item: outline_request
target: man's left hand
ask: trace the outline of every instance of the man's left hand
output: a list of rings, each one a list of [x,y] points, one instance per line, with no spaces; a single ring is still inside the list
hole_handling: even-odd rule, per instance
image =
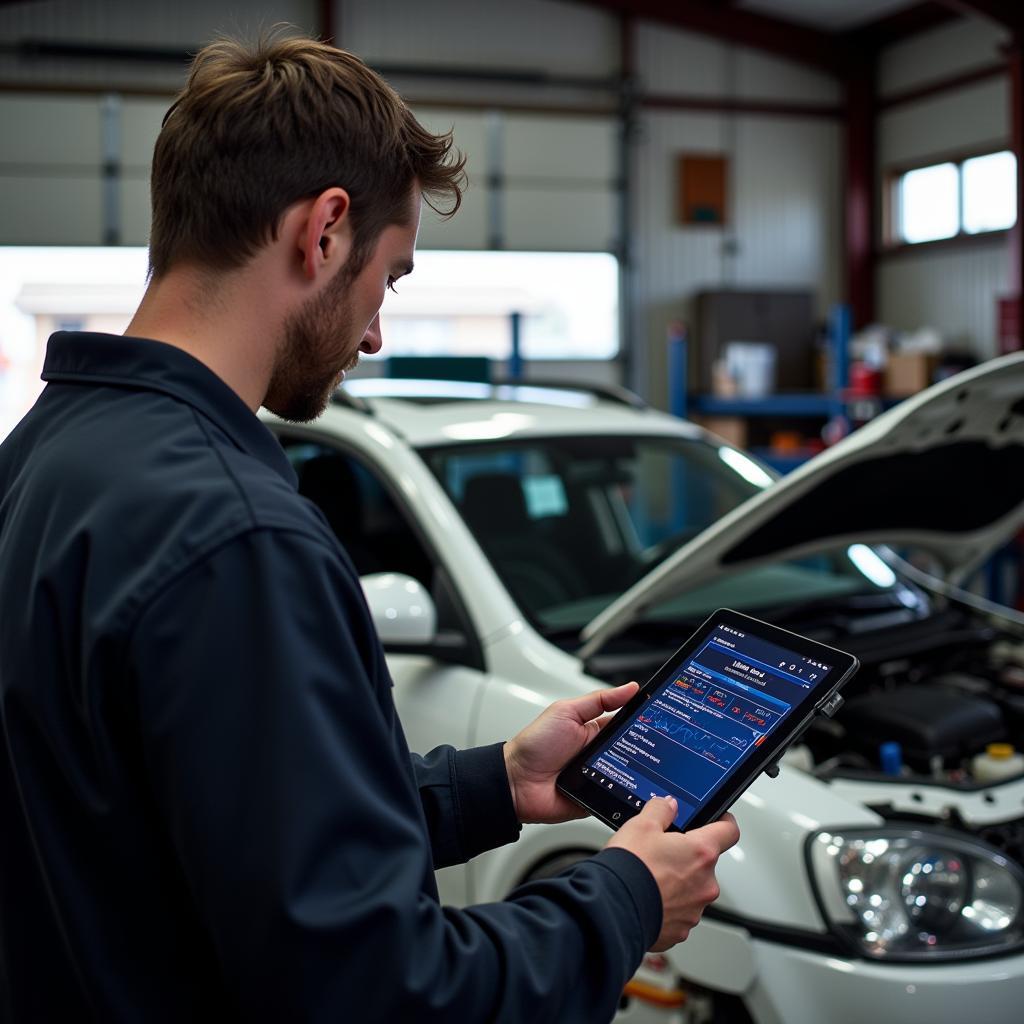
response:
[[[586,817],[588,812],[558,791],[555,786],[556,778],[565,765],[583,749],[610,719],[605,713],[616,711],[631,699],[640,687],[634,681],[612,689],[601,689],[581,697],[557,701],[504,746],[505,763],[513,800],[518,818],[523,823],[555,823]]]

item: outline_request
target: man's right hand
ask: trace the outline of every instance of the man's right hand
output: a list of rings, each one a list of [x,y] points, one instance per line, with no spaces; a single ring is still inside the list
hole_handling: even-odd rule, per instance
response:
[[[662,929],[652,950],[661,952],[686,939],[691,929],[697,925],[706,906],[718,898],[720,890],[715,877],[715,869],[719,856],[739,841],[739,830],[733,815],[728,812],[718,821],[686,833],[666,832],[677,811],[675,800],[655,797],[613,836],[606,847],[627,849],[641,860],[653,875],[662,897],[663,910]]]

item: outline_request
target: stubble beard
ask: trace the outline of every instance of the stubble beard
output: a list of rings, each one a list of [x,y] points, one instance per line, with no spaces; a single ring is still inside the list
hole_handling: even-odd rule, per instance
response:
[[[310,422],[322,414],[346,371],[352,369],[358,362],[358,339],[353,341],[353,318],[347,294],[353,276],[347,266],[343,266],[323,292],[289,317],[284,326],[284,339],[277,355],[263,404],[269,410],[287,421],[298,423]]]

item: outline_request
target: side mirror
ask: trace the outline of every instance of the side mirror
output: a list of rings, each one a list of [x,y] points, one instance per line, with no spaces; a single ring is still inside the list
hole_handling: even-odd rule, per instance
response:
[[[376,628],[383,645],[429,645],[436,639],[437,625],[436,607],[430,594],[418,581],[406,575],[394,573],[378,573],[361,577],[360,581]]]

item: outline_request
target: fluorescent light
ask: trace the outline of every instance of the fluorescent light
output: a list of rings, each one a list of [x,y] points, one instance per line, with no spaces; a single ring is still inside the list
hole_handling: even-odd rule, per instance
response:
[[[896,576],[892,569],[868,546],[861,544],[855,544],[848,548],[847,553],[851,561],[862,574],[873,583],[880,587],[892,587],[896,582]]]
[[[773,483],[772,477],[760,466],[749,457],[735,449],[723,446],[718,449],[718,454],[721,460],[743,478],[756,487],[764,488]]]

